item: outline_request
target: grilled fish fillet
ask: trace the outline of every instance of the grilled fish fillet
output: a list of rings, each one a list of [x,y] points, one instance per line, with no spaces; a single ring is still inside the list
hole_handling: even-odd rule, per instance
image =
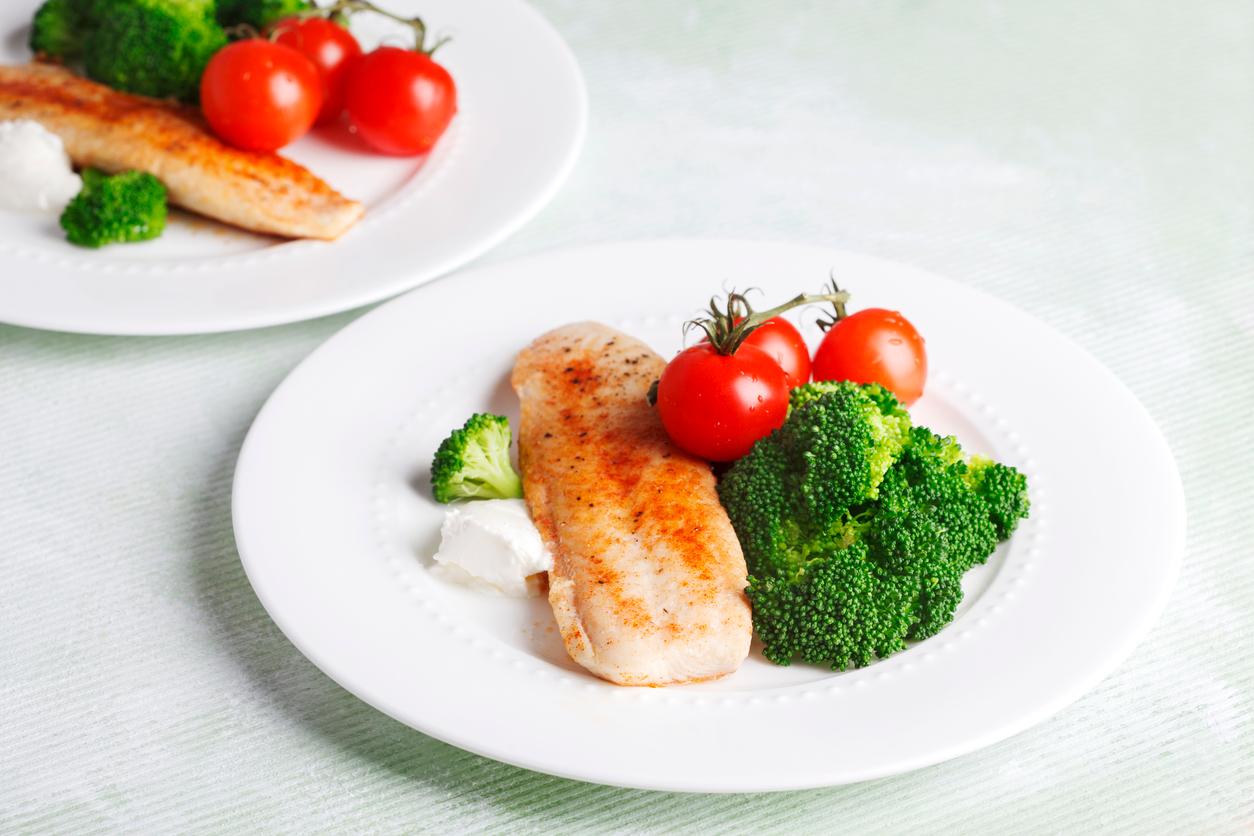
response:
[[[285,237],[335,239],[363,215],[363,205],[344,197],[300,165],[274,154],[248,152],[229,147],[210,134],[196,110],[117,91],[79,76],[62,67],[45,63],[0,67],[0,119],[31,118],[59,136],[74,163],[113,172],[132,169],[150,172],[165,184],[170,202],[192,211],[246,229]]]
[[[623,685],[662,685],[715,678],[735,671],[747,656],[751,635],[750,607],[745,597],[746,568],[741,548],[718,498],[710,466],[674,448],[645,396],[665,365],[661,358],[638,340],[600,324],[580,322],[544,334],[519,354],[511,380],[521,400],[520,456],[525,496],[533,517],[555,560],[549,576],[549,600],[570,657],[598,676]]]

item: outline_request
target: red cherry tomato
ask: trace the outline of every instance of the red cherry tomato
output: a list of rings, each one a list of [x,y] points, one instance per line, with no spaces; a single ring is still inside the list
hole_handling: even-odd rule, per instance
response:
[[[847,380],[860,383],[880,383],[893,392],[902,403],[908,406],[922,396],[927,374],[927,362],[924,340],[910,322],[898,312],[877,308],[870,308],[851,314],[838,322],[828,330],[814,356],[813,373],[815,380]]]
[[[788,378],[788,387],[793,388],[809,382],[811,374],[811,358],[803,337],[794,325],[782,317],[774,317],[767,320],[747,336],[742,344],[755,346],[774,358]]]
[[[322,124],[336,120],[344,109],[344,86],[349,65],[363,53],[359,43],[347,28],[324,18],[312,17],[308,18],[287,18],[274,24],[275,41],[298,51],[311,61],[317,70],[321,81],[322,104],[316,122]]]
[[[425,54],[397,47],[384,46],[367,53],[352,63],[348,72],[345,91],[345,106],[351,123],[365,142],[377,150],[392,155],[413,155],[427,152],[444,132],[457,110],[455,83],[447,71]]]
[[[215,53],[206,67],[200,83],[200,97],[202,110],[213,131],[226,142],[240,148],[258,151],[274,151],[307,132],[318,114],[322,100],[318,71],[306,57],[291,47],[261,39],[250,39],[232,43]]]
[[[756,441],[780,426],[787,414],[789,394],[788,378],[776,361],[757,347],[743,344],[731,355],[719,354],[709,342],[703,342],[686,349],[669,362],[659,380],[656,405],[663,425],[672,441],[690,454],[712,461],[730,461],[745,455]]]

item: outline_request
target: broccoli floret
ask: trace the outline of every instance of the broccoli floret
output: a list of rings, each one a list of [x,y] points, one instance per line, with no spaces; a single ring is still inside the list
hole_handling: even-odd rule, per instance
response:
[[[1006,539],[1013,533],[1020,519],[1028,517],[1029,503],[1026,476],[1015,469],[981,456],[973,456],[969,464],[969,480],[975,491],[987,505],[999,539]]]
[[[960,573],[938,572],[922,579],[916,590],[918,597],[918,606],[913,619],[906,633],[906,638],[913,641],[926,639],[934,635],[950,623],[963,597]]]
[[[999,542],[988,508],[968,484],[968,464],[959,444],[951,437],[941,437],[922,427],[913,427],[904,452],[884,480],[866,537],[877,560],[893,573],[915,579],[918,605],[906,637],[912,640],[929,637],[948,624],[962,598],[961,578],[974,565],[985,562]]]
[[[158,237],[164,230],[167,214],[166,188],[155,176],[144,172],[129,171],[111,175],[92,169],[82,171],[82,188],[66,207],[60,218],[60,223],[71,243],[87,247],[99,247],[109,243],[141,241]]]
[[[521,482],[511,464],[509,454],[511,435],[508,419],[498,415],[478,413],[471,416],[461,428],[453,431],[438,447],[431,468],[432,487],[436,501],[446,503],[458,499],[494,499],[523,497]]]
[[[892,392],[879,384],[858,384],[846,381],[815,381],[793,389],[790,395],[790,410],[818,399],[830,392],[853,388],[861,391],[863,395],[875,403],[883,415],[908,419],[909,415]]]
[[[31,50],[38,55],[63,61],[73,60],[81,55],[89,27],[88,20],[88,0],[47,0],[37,10],[32,21],[29,43]]]
[[[792,578],[798,573],[810,551],[849,541],[842,527],[849,522],[849,508],[875,497],[880,481],[902,449],[909,428],[909,415],[893,401],[878,401],[880,387],[865,387],[850,383],[810,384],[793,390],[791,415],[780,428],[759,443],[724,474],[719,491],[755,573]]]
[[[313,8],[313,4],[307,0],[219,0],[217,6],[218,21],[225,27],[247,24],[261,31],[281,19]]]
[[[909,603],[913,592],[912,585],[884,571],[869,559],[867,546],[862,542],[835,551],[805,569],[796,579],[751,576],[747,593],[753,608],[753,625],[764,646],[764,655],[775,664],[788,665],[796,657],[813,664],[827,664],[837,668],[859,667],[904,648],[903,638],[911,620]]]
[[[992,518],[992,511],[971,487],[969,466],[965,455],[954,438],[938,436],[926,428],[916,427],[911,429],[906,447],[892,471],[892,478],[885,480],[883,508],[890,510],[903,508],[928,515],[934,519],[938,540],[960,574],[977,564],[985,562],[1000,540]]]
[[[216,20],[213,0],[93,0],[91,14],[94,29],[85,42],[84,67],[88,77],[120,90],[160,98],[176,98],[192,102],[197,98],[199,81],[209,58],[227,42],[226,34]]]
[[[961,578],[973,565],[984,562],[1027,512],[1026,480],[1013,468],[965,455],[956,440],[909,424],[909,416],[887,389],[848,383],[819,383],[794,390],[791,412],[781,428],[760,442],[724,474],[718,489],[745,552],[754,624],[768,659],[783,665],[795,658],[839,668],[862,666],[903,648],[905,641],[929,638],[950,622],[962,598]]]

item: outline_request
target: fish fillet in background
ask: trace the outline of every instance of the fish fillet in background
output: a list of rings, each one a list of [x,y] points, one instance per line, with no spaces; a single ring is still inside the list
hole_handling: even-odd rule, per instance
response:
[[[741,547],[718,499],[711,467],[673,447],[646,396],[649,385],[660,375],[665,362],[642,342],[601,324],[580,322],[544,334],[519,354],[511,380],[521,400],[520,456],[525,496],[533,517],[555,560],[549,576],[549,600],[570,657],[594,674],[623,685],[661,685],[710,679],[734,672],[747,656],[751,637],[750,607],[744,594],[747,573]]]
[[[243,151],[227,146],[211,134],[195,109],[116,91],[53,64],[35,64],[0,67],[0,119],[33,119],[60,137],[73,163],[112,172],[131,169],[150,172],[165,184],[170,202],[197,213],[253,231],[294,238],[336,239],[363,215],[363,205],[346,198],[300,165],[274,154]]]

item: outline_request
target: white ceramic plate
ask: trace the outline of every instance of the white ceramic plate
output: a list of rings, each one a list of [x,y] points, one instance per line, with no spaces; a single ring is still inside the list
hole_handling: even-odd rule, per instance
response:
[[[421,13],[433,31],[454,37],[437,55],[458,82],[459,113],[434,150],[424,158],[392,158],[371,153],[337,131],[314,131],[282,152],[368,207],[365,218],[337,242],[286,241],[252,234],[177,212],[164,235],[155,241],[85,251],[66,243],[55,217],[0,212],[0,321],[66,331],[120,334],[170,334],[233,330],[294,321],[344,310],[389,297],[468,262],[517,229],[550,199],[573,165],[584,135],[587,95],[574,57],[555,30],[523,0],[460,0],[441,4],[422,0],[386,0],[385,7],[406,14]],[[27,26],[37,2],[0,3],[0,63],[28,61]],[[366,48],[387,37],[400,42],[398,25],[364,13],[354,20],[354,31]]]
[[[331,677],[370,704],[419,730],[483,755],[549,773],[615,785],[685,791],[750,791],[821,786],[874,778],[931,764],[1001,740],[1055,713],[1093,686],[1129,653],[1159,613],[1177,572],[1184,541],[1184,503],[1174,462],[1157,428],[1128,390],[1086,353],[1032,317],[966,287],[905,266],[831,250],[781,244],[679,241],[611,245],[546,254],[473,271],[411,293],[354,322],[316,351],[281,385],[258,416],[240,455],[234,486],[234,527],[243,564],[262,603],[294,644]],[[865,669],[841,673],[805,665],[774,667],[755,651],[738,673],[718,682],[662,689],[621,688],[595,679],[568,661],[545,602],[492,598],[447,584],[427,571],[443,511],[429,498],[428,463],[441,438],[474,411],[518,412],[507,378],[515,353],[540,332],[571,320],[599,319],[641,337],[667,356],[681,345],[680,323],[722,287],[761,287],[770,301],[819,287],[833,270],[854,293],[855,307],[886,306],[905,310],[927,339],[932,375],[914,420],[959,437],[965,446],[1022,468],[1029,476],[1033,514],[987,564],[969,574],[966,599],[955,622],[937,636]]]

